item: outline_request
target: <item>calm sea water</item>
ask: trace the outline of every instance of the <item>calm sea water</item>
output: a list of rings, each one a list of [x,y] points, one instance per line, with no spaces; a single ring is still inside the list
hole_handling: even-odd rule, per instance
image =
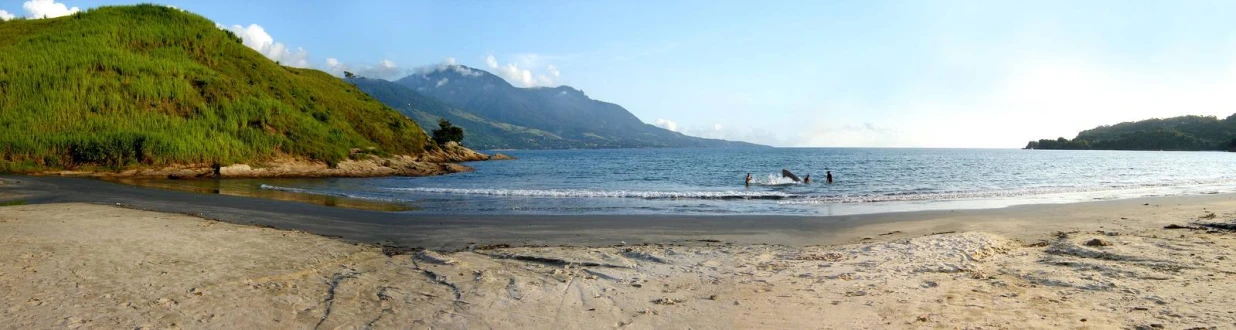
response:
[[[834,215],[919,210],[999,207],[1020,204],[1073,202],[1150,196],[1236,192],[1236,153],[1214,152],[1161,152],[935,149],[780,148],[776,149],[652,149],[504,151],[520,160],[470,163],[475,172],[433,177],[356,178],[283,181],[261,184],[263,189],[352,197],[405,203],[416,208],[415,212],[431,214],[692,214]],[[800,176],[811,175],[811,184],[796,183],[779,175],[783,167]],[[826,170],[833,172],[834,184],[823,183]],[[743,185],[747,172],[756,179],[750,187]]]

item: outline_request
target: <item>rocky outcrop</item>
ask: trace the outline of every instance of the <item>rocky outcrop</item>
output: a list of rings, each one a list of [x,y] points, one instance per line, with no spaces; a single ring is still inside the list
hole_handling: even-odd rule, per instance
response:
[[[263,164],[257,167],[244,164],[231,165],[219,168],[217,173],[210,173],[221,178],[291,177],[364,177],[387,176],[427,176],[472,171],[470,167],[448,162],[433,162],[419,161],[409,156],[397,156],[384,158],[374,156],[366,159],[350,160],[341,162],[332,167],[320,162],[290,161],[279,161]]]
[[[493,157],[464,147],[455,142],[450,142],[442,146],[425,152],[418,156],[398,155],[387,157],[377,156],[366,150],[354,149],[349,159],[332,165],[325,162],[289,157],[277,157],[272,160],[243,164],[235,164],[220,166],[208,164],[176,165],[159,168],[133,169],[115,172],[73,171],[53,171],[36,173],[40,175],[50,175],[106,177],[159,178],[182,179],[212,178],[309,177],[367,177],[390,176],[427,176],[472,171],[470,167],[458,163],[463,162],[510,159],[515,159],[505,155],[497,154]]]
[[[434,162],[458,162],[481,161],[490,160],[489,156],[464,147],[456,142],[452,141],[443,145],[438,149],[428,151],[424,154],[416,158],[421,161]]]
[[[322,177],[366,177],[389,176],[427,176],[472,171],[470,167],[454,163],[418,161],[415,157],[405,156],[381,157],[371,156],[367,158],[343,161],[331,166],[325,162],[288,158],[281,158],[261,163],[220,166],[199,165],[195,166],[178,166],[155,169],[136,169],[117,172],[60,172],[40,173],[46,175],[86,176],[99,177],[166,178],[173,179],[224,178],[260,178],[283,177],[287,178]]]
[[[518,159],[515,157],[499,153],[496,153],[490,157],[489,160],[513,160]]]

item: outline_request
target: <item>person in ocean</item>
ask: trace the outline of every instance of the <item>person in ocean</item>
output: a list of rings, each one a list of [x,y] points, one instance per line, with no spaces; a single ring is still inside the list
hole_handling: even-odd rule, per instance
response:
[[[805,176],[803,180],[803,183],[810,183],[810,176],[809,174]]]
[[[745,181],[745,185],[748,186],[750,186],[752,179],[751,174],[749,173],[747,173]]]
[[[826,182],[829,184],[833,183],[833,176],[831,175],[831,171],[826,171]]]

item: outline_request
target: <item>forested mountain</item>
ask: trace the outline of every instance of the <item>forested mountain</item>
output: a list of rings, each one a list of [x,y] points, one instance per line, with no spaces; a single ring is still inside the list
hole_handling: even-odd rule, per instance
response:
[[[1128,122],[1107,126],[1101,126],[1080,132],[1072,141],[1061,137],[1055,140],[1047,139],[1029,142],[1025,149],[1076,149],[1121,150],[1223,150],[1236,151],[1236,113],[1222,120],[1212,116],[1185,116],[1162,119],[1151,119],[1133,122]]]
[[[416,73],[396,81],[414,91],[441,101],[456,112],[428,109],[416,109],[431,115],[445,117],[471,115],[490,126],[510,125],[512,130],[495,130],[478,127],[471,128],[479,133],[500,135],[477,140],[467,146],[475,148],[620,148],[643,147],[760,147],[749,143],[692,137],[644,123],[621,106],[591,99],[581,91],[568,86],[549,88],[516,88],[501,78],[482,70],[458,65],[450,65]],[[526,134],[536,134],[542,138],[528,139]],[[501,144],[487,144],[483,141],[506,141]],[[459,123],[468,132],[468,123]],[[510,135],[512,131],[519,131],[521,135]],[[402,107],[388,102],[397,109]]]
[[[0,21],[0,128],[0,172],[20,172],[52,169],[153,167],[183,164],[228,164],[282,157],[333,162],[346,158],[354,148],[392,154],[418,154],[434,146],[417,124],[342,80],[319,71],[281,66],[242,44],[242,40],[206,18],[157,4],[98,8],[59,18]]]
[[[455,125],[465,129],[463,144],[476,149],[531,149],[554,148],[572,148],[571,142],[548,132],[491,120],[450,105],[412,90],[405,86],[381,79],[353,78],[347,80],[369,95],[415,120],[423,127],[437,127],[438,119],[445,118]]]

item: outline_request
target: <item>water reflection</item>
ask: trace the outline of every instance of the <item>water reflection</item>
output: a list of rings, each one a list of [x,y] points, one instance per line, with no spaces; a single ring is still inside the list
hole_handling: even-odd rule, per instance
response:
[[[290,185],[301,185],[312,184],[316,179],[212,179],[190,180],[148,179],[118,178],[110,178],[106,181],[142,187],[175,190],[188,192],[260,198],[287,201],[302,202],[326,206],[379,211],[396,212],[418,210],[415,206],[405,203],[368,200],[338,196],[292,192],[266,189],[261,188],[261,184]]]

